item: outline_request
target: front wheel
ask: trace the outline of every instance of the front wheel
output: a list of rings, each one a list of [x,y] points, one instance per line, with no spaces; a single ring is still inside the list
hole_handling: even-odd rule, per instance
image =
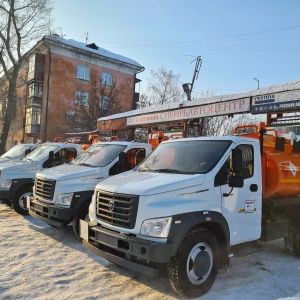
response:
[[[12,200],[12,205],[15,211],[19,214],[24,215],[29,215],[26,203],[26,197],[28,196],[32,196],[33,194],[33,186],[24,186],[17,191]]]
[[[183,240],[175,257],[171,258],[168,265],[168,276],[172,286],[176,292],[190,298],[198,297],[208,292],[215,280],[218,272],[219,262],[219,257],[218,244],[216,238],[209,230],[202,228],[196,228],[187,233]]]

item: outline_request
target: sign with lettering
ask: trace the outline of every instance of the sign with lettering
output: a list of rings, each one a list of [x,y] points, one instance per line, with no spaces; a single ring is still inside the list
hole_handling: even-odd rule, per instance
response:
[[[272,93],[260,96],[256,96],[252,98],[252,106],[251,110],[252,114],[257,114],[280,111],[287,111],[298,110],[299,112],[300,106],[300,90],[295,90],[293,91],[284,92],[278,93]]]
[[[242,99],[234,100],[224,102],[214,103],[193,107],[184,108],[170,111],[162,111],[155,113],[148,114],[136,116],[127,117],[126,122],[127,126],[141,125],[144,124],[161,123],[189,119],[216,116],[231,114],[236,113],[244,113],[250,111],[250,98],[246,98]]]

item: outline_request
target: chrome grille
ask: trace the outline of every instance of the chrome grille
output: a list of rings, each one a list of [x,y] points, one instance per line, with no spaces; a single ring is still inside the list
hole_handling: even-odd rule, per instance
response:
[[[35,187],[35,192],[36,196],[40,197],[45,200],[52,200],[55,186],[55,180],[52,180],[40,178],[36,178]]]
[[[106,223],[121,227],[132,229],[135,225],[138,208],[139,197],[135,195],[120,194],[112,193],[101,191],[97,191],[96,198],[96,214],[98,219]]]

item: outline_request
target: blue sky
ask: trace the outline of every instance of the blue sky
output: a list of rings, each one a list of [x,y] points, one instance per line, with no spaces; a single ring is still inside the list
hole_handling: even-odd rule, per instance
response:
[[[141,79],[140,92],[144,92],[148,81],[151,77],[151,70],[157,71],[161,67],[180,75],[180,83],[191,83],[194,74],[196,57],[201,56],[202,64],[198,77],[194,84],[193,96],[199,97],[204,92],[209,91],[217,95],[238,93],[256,89],[258,84],[254,78],[259,80],[260,87],[268,86],[296,80],[300,80],[300,1],[296,0],[155,0],[88,0],[84,1],[76,0],[56,0],[52,15],[54,19],[52,26],[58,34],[63,34],[65,38],[85,42],[88,36],[88,43],[96,43],[98,46],[133,59],[145,67],[145,71],[137,75]]]

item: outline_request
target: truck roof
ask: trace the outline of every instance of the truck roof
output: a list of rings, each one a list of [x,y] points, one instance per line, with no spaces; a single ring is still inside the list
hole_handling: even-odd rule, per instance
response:
[[[95,144],[116,144],[130,146],[130,145],[141,146],[147,146],[151,147],[152,146],[148,143],[139,142],[133,141],[109,141],[105,142],[99,142]]]
[[[182,142],[188,141],[203,140],[229,140],[235,142],[242,140],[249,140],[249,139],[258,141],[257,139],[240,135],[241,136],[219,136],[201,137],[182,138],[178,139],[170,139],[166,141],[161,142],[163,143]]]

